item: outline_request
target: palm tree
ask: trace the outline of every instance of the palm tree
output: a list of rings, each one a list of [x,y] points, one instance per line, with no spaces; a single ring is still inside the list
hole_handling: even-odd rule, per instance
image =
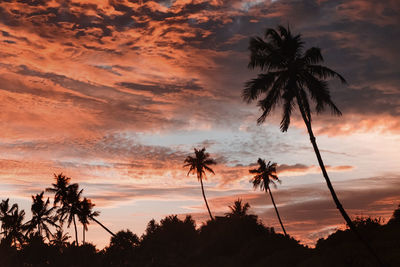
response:
[[[280,225],[286,237],[287,234],[281,219],[273,197],[272,192],[269,185],[271,183],[275,185],[274,181],[281,182],[276,174],[276,170],[277,164],[275,163],[271,163],[270,161],[266,164],[265,160],[259,158],[257,162],[258,164],[258,168],[249,170],[249,173],[254,174],[253,179],[249,182],[252,182],[255,189],[259,188],[263,191],[268,191],[270,196],[278,218]]]
[[[4,221],[2,221],[2,227],[4,230],[3,234],[5,235],[5,239],[12,245],[16,246],[18,241],[20,245],[22,245],[24,241],[24,236],[23,232],[26,230],[26,226],[23,222],[25,215],[25,211],[23,210],[19,211],[18,205],[14,204],[12,209],[11,210],[6,216]]]
[[[83,229],[83,244],[85,244],[85,233],[88,229],[87,225],[89,224],[89,219],[93,218],[91,217],[99,216],[99,212],[98,211],[94,211],[92,210],[95,205],[96,204],[92,204],[91,200],[85,197],[80,203],[78,216],[78,220],[81,222]]]
[[[51,188],[46,188],[46,191],[54,193],[54,200],[53,205],[56,206],[59,202],[63,203],[64,200],[66,200],[69,185],[70,186],[71,186],[70,182],[71,178],[67,177],[61,173],[57,175],[55,173],[54,176],[56,183],[53,183]],[[74,184],[75,187],[78,184]]]
[[[2,200],[2,201],[0,204],[0,216],[1,228],[0,234],[2,234],[5,236],[7,236],[7,232],[8,232],[7,226],[9,225],[8,221],[10,220],[10,217],[13,211],[18,208],[18,205],[17,204],[13,204],[10,208],[9,199],[8,197],[6,200]]]
[[[230,212],[225,214],[227,217],[232,218],[250,218],[254,220],[257,220],[257,216],[252,214],[248,214],[248,212],[250,208],[250,204],[246,202],[246,203],[243,204],[241,199],[237,199],[232,206],[229,206]]]
[[[197,176],[197,177],[201,184],[201,188],[203,197],[211,220],[214,220],[207,202],[204,190],[203,183],[203,177],[206,179],[205,171],[212,172],[210,173],[214,174],[214,171],[208,166],[212,165],[216,165],[216,161],[210,157],[209,153],[205,153],[205,148],[199,149],[194,148],[195,157],[189,156],[188,155],[184,162],[185,163],[184,167],[189,167],[189,170],[187,174],[189,176],[190,173],[195,174],[196,172]]]
[[[232,212],[226,213],[227,216],[232,217],[242,217],[246,216],[248,211],[250,207],[249,203],[242,204],[242,200],[241,199],[237,199],[234,203],[234,205],[232,206],[228,206]]]
[[[67,177],[61,173],[62,174],[56,175],[54,173],[54,177],[57,183],[53,183],[51,188],[46,188],[46,191],[54,193],[54,206],[56,206],[60,201],[61,205],[57,212],[60,216],[59,218],[62,223],[67,219],[67,227],[71,227],[70,226],[73,221],[75,233],[75,241],[78,246],[78,237],[75,217],[78,213],[80,198],[83,190],[79,190],[79,185],[75,183],[70,185],[71,178]]]
[[[70,237],[67,232],[65,235],[61,227],[55,233],[52,240],[50,240],[50,244],[61,250],[66,247],[69,243],[68,240]]]
[[[50,201],[48,197],[46,201],[44,201],[43,196],[44,192],[41,193],[31,197],[33,202],[31,207],[32,215],[32,219],[27,222],[27,229],[28,233],[31,232],[36,228],[37,230],[37,234],[41,236],[43,230],[46,236],[50,241],[50,236],[53,236],[48,226],[49,225],[57,228],[59,227],[56,223],[58,218],[52,215],[56,207],[49,208]]]
[[[286,132],[289,127],[291,115],[296,103],[298,107],[309,134],[312,145],[322,172],[336,206],[350,228],[365,245],[374,256],[381,263],[375,252],[357,231],[350,218],[337,197],[326,170],[311,127],[311,108],[309,102],[309,98],[314,101],[317,114],[322,112],[328,106],[333,114],[340,116],[341,112],[331,100],[327,78],[337,78],[343,83],[347,83],[341,75],[327,67],[319,64],[323,62],[323,57],[319,48],[313,47],[303,51],[303,42],[300,35],[293,35],[288,27],[278,26],[278,30],[268,28],[265,33],[265,40],[260,37],[251,38],[249,48],[251,55],[248,67],[252,69],[258,68],[263,72],[258,77],[247,82],[243,91],[243,99],[249,103],[259,98],[264,94],[258,105],[262,111],[262,115],[257,120],[258,124],[262,124],[270,113],[279,103],[283,102],[283,116],[280,125],[281,131]]]
[[[78,244],[78,238],[76,225],[75,216],[80,214],[80,208],[81,203],[80,198],[83,190],[79,190],[79,185],[76,183],[71,184],[70,182],[71,178],[67,177],[61,173],[62,174],[55,175],[54,173],[54,177],[57,183],[53,183],[51,188],[47,188],[46,191],[53,192],[54,194],[54,205],[60,202],[61,206],[57,212],[61,215],[60,220],[64,221],[66,216],[68,215],[68,228],[73,220],[74,223],[76,244]],[[109,233],[113,236],[116,235],[96,219],[94,217],[100,215],[96,211],[94,214],[90,214],[87,216],[98,224]],[[94,206],[94,204],[91,205]]]

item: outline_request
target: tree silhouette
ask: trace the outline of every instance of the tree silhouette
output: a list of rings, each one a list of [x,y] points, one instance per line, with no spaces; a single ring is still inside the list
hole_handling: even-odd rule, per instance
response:
[[[68,240],[70,237],[67,232],[65,235],[61,227],[53,234],[53,237],[51,241],[50,239],[50,244],[61,250],[66,247],[69,243]]]
[[[51,188],[47,188],[46,191],[53,192],[54,194],[54,205],[57,205],[60,201],[61,207],[56,211],[60,216],[60,221],[63,222],[67,219],[67,227],[70,227],[72,221],[74,225],[76,246],[78,246],[78,237],[75,217],[79,212],[80,198],[83,190],[79,190],[79,185],[75,183],[70,185],[70,178],[65,176],[62,173],[58,175],[53,174],[56,180],[56,183],[53,183]]]
[[[250,181],[252,182],[255,189],[260,188],[260,190],[263,190],[268,191],[270,196],[278,218],[280,224],[283,231],[286,237],[287,234],[281,219],[273,197],[272,192],[269,185],[271,183],[275,185],[273,181],[279,181],[279,180],[276,174],[276,169],[277,165],[278,164],[274,163],[271,164],[270,160],[266,165],[266,161],[260,158],[258,160],[258,168],[249,170],[249,173],[254,174],[254,178]]]
[[[99,216],[99,212],[97,211],[93,211],[94,204],[92,204],[91,200],[85,197],[79,204],[80,204],[79,207],[78,219],[81,223],[83,227],[83,244],[85,244],[85,233],[88,229],[87,225],[89,224],[89,219],[96,216]]]
[[[214,219],[212,215],[206,199],[206,198],[203,185],[203,176],[206,180],[206,174],[205,172],[206,170],[214,174],[214,171],[208,166],[212,165],[216,165],[216,161],[210,157],[209,153],[205,153],[205,148],[199,149],[194,148],[195,157],[189,156],[188,155],[184,162],[185,163],[184,167],[189,167],[189,170],[187,174],[189,177],[189,174],[197,174],[197,177],[201,184],[201,188],[203,197],[210,217],[212,221]]]
[[[248,216],[255,216],[253,215],[249,215],[248,213],[250,206],[247,202],[243,204],[241,199],[237,199],[232,206],[229,206],[230,212],[229,212],[225,214],[227,217],[234,218],[240,218]]]
[[[93,212],[91,210],[95,205],[88,199],[84,200],[84,205],[80,199],[83,189],[79,191],[79,185],[76,183],[70,184],[71,178],[67,177],[61,173],[61,174],[55,175],[54,173],[54,177],[57,183],[53,183],[51,188],[46,188],[46,191],[53,192],[54,194],[54,205],[57,205],[60,201],[61,205],[57,212],[61,215],[60,220],[64,221],[67,216],[68,220],[68,228],[72,222],[74,223],[76,244],[78,244],[78,238],[75,217],[75,215],[78,216],[82,214],[80,219],[83,219],[87,225],[88,218],[92,220],[98,224],[109,233],[113,236],[115,236],[115,234],[94,217],[99,215],[99,211]],[[86,216],[89,217],[85,219],[82,218]]]
[[[14,203],[13,207],[9,213],[6,217],[6,219],[2,222],[2,226],[4,230],[5,238],[5,239],[8,243],[12,245],[17,246],[17,240],[19,243],[19,245],[22,245],[24,241],[24,236],[23,232],[26,231],[26,226],[23,222],[25,215],[25,211],[23,210],[19,211],[18,205]]]
[[[33,202],[31,206],[32,218],[31,220],[27,222],[27,230],[30,234],[34,229],[38,229],[37,230],[38,235],[42,235],[42,231],[44,231],[47,238],[50,240],[50,237],[52,234],[48,226],[49,225],[57,228],[60,227],[56,224],[57,218],[51,214],[55,211],[55,207],[49,208],[50,202],[49,198],[44,202],[43,196],[44,192],[41,193],[31,197]]]
[[[358,237],[375,257],[382,266],[382,264],[379,258],[370,246],[357,231],[350,218],[340,202],[336,194],[329,178],[314,136],[311,125],[311,108],[309,102],[309,98],[316,103],[315,107],[316,113],[321,113],[328,106],[334,115],[341,115],[340,111],[332,101],[326,79],[329,78],[337,78],[343,83],[347,83],[341,75],[327,67],[319,64],[324,61],[320,49],[315,47],[310,48],[303,52],[303,42],[300,35],[293,35],[288,27],[278,26],[277,30],[269,28],[265,33],[265,40],[260,37],[251,38],[249,49],[251,52],[250,61],[248,67],[252,69],[258,68],[263,72],[258,77],[247,82],[243,91],[243,99],[249,103],[261,97],[262,93],[266,96],[257,102],[262,111],[262,115],[256,120],[260,124],[264,122],[266,118],[270,113],[279,103],[283,102],[283,116],[280,125],[281,131],[287,131],[290,123],[290,118],[296,102],[299,108],[301,115],[309,134],[312,145],[322,172],[336,206],[350,228]]]
[[[394,210],[393,214],[388,223],[391,224],[400,224],[400,205],[398,205],[398,208]]]
[[[1,228],[0,234],[2,234],[6,237],[9,229],[8,228],[9,224],[10,226],[9,220],[10,222],[11,217],[10,217],[14,210],[18,208],[18,206],[17,204],[13,204],[10,208],[9,199],[8,197],[6,200],[2,200],[2,201],[0,204],[0,216]]]

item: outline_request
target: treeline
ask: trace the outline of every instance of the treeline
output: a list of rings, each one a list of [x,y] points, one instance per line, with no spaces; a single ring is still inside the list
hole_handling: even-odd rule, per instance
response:
[[[80,196],[82,192],[77,184],[70,184],[68,179],[59,179],[64,175],[58,175],[55,184],[48,190],[55,194],[54,203],[50,206],[50,200],[43,199],[43,192],[32,197],[32,218],[24,223],[24,211],[19,209],[17,204],[11,205],[8,199],[0,203],[1,238],[0,247],[0,267],[39,266],[81,267],[92,266],[152,266],[156,267],[179,266],[335,266],[376,266],[374,259],[356,238],[353,232],[338,230],[325,239],[319,239],[314,249],[302,245],[296,240],[287,235],[276,233],[273,228],[264,226],[257,216],[249,213],[250,205],[239,200],[229,207],[230,211],[223,216],[216,216],[197,228],[194,220],[189,216],[180,219],[177,215],[167,216],[159,222],[152,220],[148,223],[145,233],[140,237],[128,230],[123,230],[111,235],[110,243],[102,250],[96,249],[95,245],[83,241],[77,242],[77,231],[74,238],[63,232],[63,223],[71,226],[78,221],[82,226],[83,234],[90,220],[100,214],[92,210],[94,205],[87,198],[73,198],[74,192]],[[388,266],[400,266],[400,207],[394,211],[392,218],[385,225],[380,219],[358,218],[353,222],[357,229],[373,246]],[[83,202],[91,203],[89,215],[84,221]]]

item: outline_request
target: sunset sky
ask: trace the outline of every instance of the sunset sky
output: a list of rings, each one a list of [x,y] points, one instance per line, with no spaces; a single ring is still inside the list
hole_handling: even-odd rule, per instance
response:
[[[265,28],[289,24],[293,32],[302,34],[306,48],[316,46],[321,48],[327,65],[343,75],[349,83],[344,86],[333,80],[330,84],[332,99],[345,115],[334,118],[328,113],[313,117],[313,125],[321,152],[337,194],[351,216],[382,216],[386,221],[400,202],[400,6],[397,0],[350,0],[346,1],[310,0],[178,0],[152,1],[148,0],[72,1],[19,0],[0,2],[0,197],[16,202],[30,214],[31,195],[41,192],[53,182],[53,174],[63,172],[84,189],[84,196],[91,198],[101,213],[99,220],[115,232],[127,228],[140,236],[151,218],[158,220],[169,214],[192,214],[199,226],[208,218],[197,179],[182,168],[184,159],[196,148],[204,147],[218,163],[214,169],[216,175],[208,175],[205,187],[211,210],[217,215],[223,215],[238,197],[252,204],[251,212],[258,214],[265,224],[281,231],[270,200],[263,192],[253,190],[248,171],[259,157],[279,163],[278,174],[282,181],[273,192],[283,221],[289,234],[309,245],[342,226],[344,221],[335,207],[320,171],[304,125],[295,111],[288,133],[279,132],[280,108],[261,127],[255,124],[260,112],[256,106],[242,102],[241,93],[245,82],[257,75],[258,71],[246,69],[249,59],[248,44],[250,36],[262,35]],[[101,248],[109,242],[109,234],[92,222],[86,238]]]

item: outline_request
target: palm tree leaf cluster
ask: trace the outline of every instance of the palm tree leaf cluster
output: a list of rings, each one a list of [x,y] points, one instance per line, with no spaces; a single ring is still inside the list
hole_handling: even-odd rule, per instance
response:
[[[327,67],[320,65],[323,59],[320,48],[312,47],[304,51],[303,47],[304,43],[301,38],[300,34],[294,36],[288,27],[279,26],[277,30],[273,29],[267,29],[264,38],[258,37],[251,38],[249,49],[251,53],[250,57],[249,68],[253,69],[258,67],[262,72],[257,77],[248,81],[245,85],[242,95],[244,100],[249,103],[259,99],[257,104],[263,112],[257,121],[260,124],[264,122],[266,118],[277,106],[281,104],[283,108],[282,119],[280,125],[281,130],[285,132],[289,128],[291,116],[296,103],[300,110],[305,113],[307,119],[310,123],[312,110],[309,103],[310,98],[315,102],[315,111],[320,114],[326,107],[330,108],[333,114],[337,115],[341,115],[340,111],[332,101],[326,79],[331,78],[339,78],[340,82],[347,83],[341,75]]]

